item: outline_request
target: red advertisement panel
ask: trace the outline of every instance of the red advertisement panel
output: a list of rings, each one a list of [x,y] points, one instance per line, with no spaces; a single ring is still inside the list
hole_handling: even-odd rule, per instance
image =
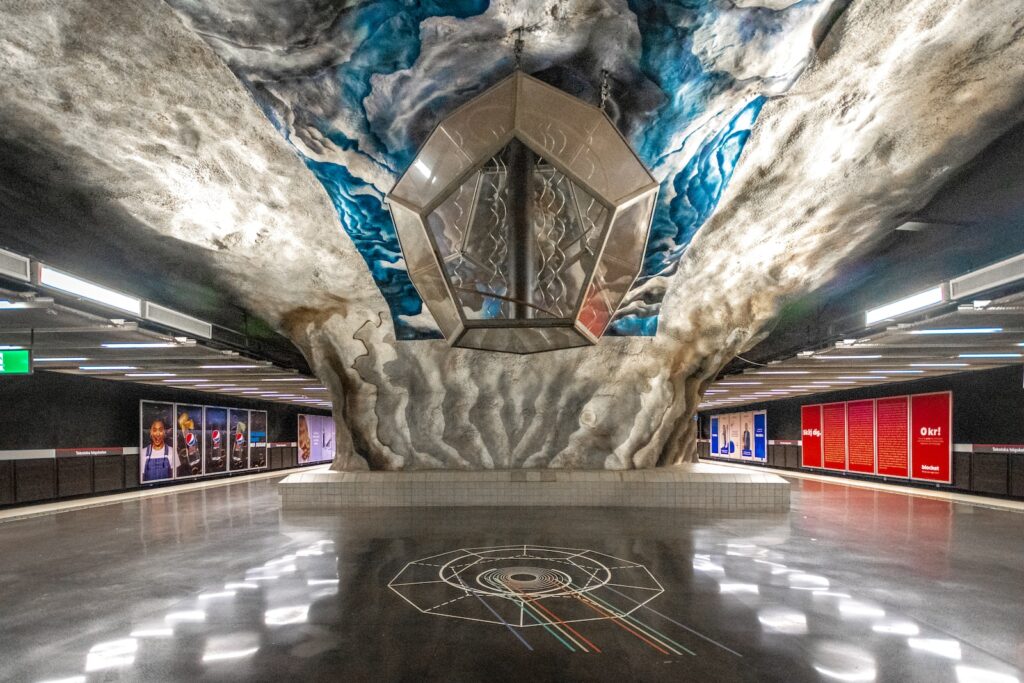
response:
[[[903,477],[909,476],[908,438],[909,420],[908,397],[899,397],[876,399],[877,450],[877,474],[884,476]]]
[[[874,400],[869,400],[847,402],[848,458],[848,467],[851,472],[866,473],[874,474],[875,470],[874,415]]]
[[[823,461],[825,469],[846,470],[846,407],[844,402],[822,405],[822,431]]]
[[[801,407],[802,466],[818,468],[822,467],[821,416],[821,405],[816,405]]]
[[[951,482],[951,393],[944,393],[916,395],[911,397],[911,446],[912,478],[947,483]]]

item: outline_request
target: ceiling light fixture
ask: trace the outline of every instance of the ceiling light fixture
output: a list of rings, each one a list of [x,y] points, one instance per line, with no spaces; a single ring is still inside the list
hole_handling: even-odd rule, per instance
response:
[[[596,344],[601,338],[641,268],[659,185],[603,111],[518,71],[457,109],[437,126],[386,199],[410,276],[449,345],[500,352],[529,353]]]
[[[137,370],[137,366],[117,365],[104,365],[100,366],[79,366],[78,370],[85,371],[118,371]]]
[[[40,285],[65,292],[96,303],[130,313],[136,316],[141,316],[142,300],[79,278],[41,264],[38,268]]]
[[[178,345],[172,342],[107,342],[100,345],[104,348],[115,349],[136,349],[159,348],[170,348]]]
[[[913,330],[908,333],[914,335],[935,335],[958,334],[994,334],[1002,332],[1004,328],[998,327],[979,327],[975,328],[939,328],[919,330]]]
[[[994,358],[1022,358],[1022,353],[963,353],[958,356],[960,358]]]
[[[937,368],[948,367],[967,367],[970,365],[967,363],[912,363],[908,366],[913,367]]]
[[[886,370],[870,370],[869,372],[879,375],[900,374],[922,374],[925,372],[922,370],[908,370],[888,369]]]
[[[865,314],[865,321],[868,326],[881,321],[894,318],[922,310],[943,303],[946,299],[944,287],[940,285],[899,300],[895,301],[873,309],[869,309]]]

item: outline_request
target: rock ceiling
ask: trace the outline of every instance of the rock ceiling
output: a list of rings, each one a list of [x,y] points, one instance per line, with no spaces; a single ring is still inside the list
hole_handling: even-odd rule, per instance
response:
[[[727,361],[765,336],[783,301],[827,282],[837,265],[862,252],[929,199],[954,172],[1024,116],[1024,20],[1015,4],[974,0],[852,1],[728,0],[673,2],[445,3],[218,0],[203,1],[26,0],[0,8],[0,150],[25,183],[0,191],[0,207],[38,207],[52,233],[122,234],[126,258],[143,260],[155,244],[175,246],[195,268],[165,262],[163,269],[207,278],[292,339],[333,394],[340,452],[337,468],[648,467],[694,457],[695,409],[707,384]],[[610,115],[663,185],[643,274],[616,323],[616,334],[593,347],[524,357],[448,348],[411,288],[381,201],[435,121],[511,70],[513,32],[523,28],[523,69],[587,101],[596,101],[602,69],[610,72]],[[76,186],[81,205],[68,211],[55,189]]]
[[[644,269],[610,334],[654,335],[666,284],[687,244],[717,205],[766,98],[785,93],[809,64],[819,37],[845,4],[845,0],[807,0],[803,2],[639,2],[588,0],[569,2],[464,1],[429,3],[375,2],[352,4],[321,2],[261,2],[169,0],[186,21],[212,47],[251,92],[257,103],[328,192],[344,229],[364,259],[388,303],[399,339],[436,338],[440,335],[406,274],[394,229],[381,201],[432,129],[445,115],[512,72],[516,29],[522,29],[523,69],[585,100],[597,103],[604,69],[612,86],[608,112],[663,185]]]

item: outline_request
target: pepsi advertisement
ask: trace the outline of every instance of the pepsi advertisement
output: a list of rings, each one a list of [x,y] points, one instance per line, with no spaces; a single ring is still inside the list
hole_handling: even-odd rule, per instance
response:
[[[203,475],[203,465],[201,437],[203,431],[203,406],[175,404],[175,408],[177,433],[175,439],[178,461],[176,477],[181,478]]]
[[[189,480],[206,475],[266,468],[268,463],[268,415],[266,411],[254,411],[198,405],[140,401],[140,482],[145,484],[175,480]]]
[[[710,455],[715,457],[765,462],[767,457],[767,432],[766,411],[758,411],[722,414],[711,417],[711,434]]]
[[[226,408],[205,407],[204,450],[204,470],[206,474],[227,472],[227,441],[226,437],[228,412]]]
[[[248,431],[249,410],[230,409],[228,415],[228,423],[230,436],[229,451],[230,455],[228,465],[230,471],[235,471],[248,469],[248,448],[249,444]]]

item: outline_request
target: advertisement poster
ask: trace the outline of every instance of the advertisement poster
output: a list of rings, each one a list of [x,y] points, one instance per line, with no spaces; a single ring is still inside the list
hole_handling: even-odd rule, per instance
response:
[[[204,472],[208,474],[225,472],[227,468],[227,439],[226,439],[228,412],[226,408],[206,407],[204,411]]]
[[[905,478],[909,476],[909,448],[908,444],[909,422],[909,409],[908,396],[884,398],[876,400],[877,462],[877,475]]]
[[[850,471],[871,474],[875,473],[875,400],[870,400],[853,401],[846,404],[847,418],[847,434],[848,466]]]
[[[821,467],[852,472],[949,484],[952,480],[952,392],[890,397],[833,404],[802,406],[803,467]]]
[[[822,430],[823,464],[826,469],[846,470],[846,410],[844,402],[822,405]]]
[[[940,393],[915,395],[911,397],[911,448],[912,478],[922,480],[946,483],[951,483],[951,458],[952,451],[951,428],[951,393]]]
[[[182,478],[203,475],[203,466],[201,436],[203,432],[203,406],[175,404],[175,424],[176,432],[175,439],[178,461],[175,474],[176,478]]]
[[[229,455],[228,470],[233,471],[248,469],[248,431],[249,411],[232,409],[228,413],[229,441]]]
[[[250,443],[250,468],[265,468],[267,464],[267,445],[268,441],[267,432],[267,412],[263,411],[250,411],[249,441]]]
[[[802,454],[802,467],[818,468],[822,467],[822,418],[820,405],[801,406],[801,432]]]
[[[140,412],[140,479],[145,483],[172,479],[178,464],[178,458],[173,446],[174,430],[174,404],[142,401]]]
[[[719,418],[716,416],[712,416],[710,422],[710,452],[712,455],[716,455],[720,454],[719,431]]]
[[[335,429],[333,417],[313,415],[299,414],[297,427],[298,459],[299,464],[309,464],[325,462],[333,460],[335,453],[334,449]]]
[[[711,418],[711,455],[725,458],[766,460],[767,454],[766,412],[762,411],[750,412],[730,413],[718,415]]]

